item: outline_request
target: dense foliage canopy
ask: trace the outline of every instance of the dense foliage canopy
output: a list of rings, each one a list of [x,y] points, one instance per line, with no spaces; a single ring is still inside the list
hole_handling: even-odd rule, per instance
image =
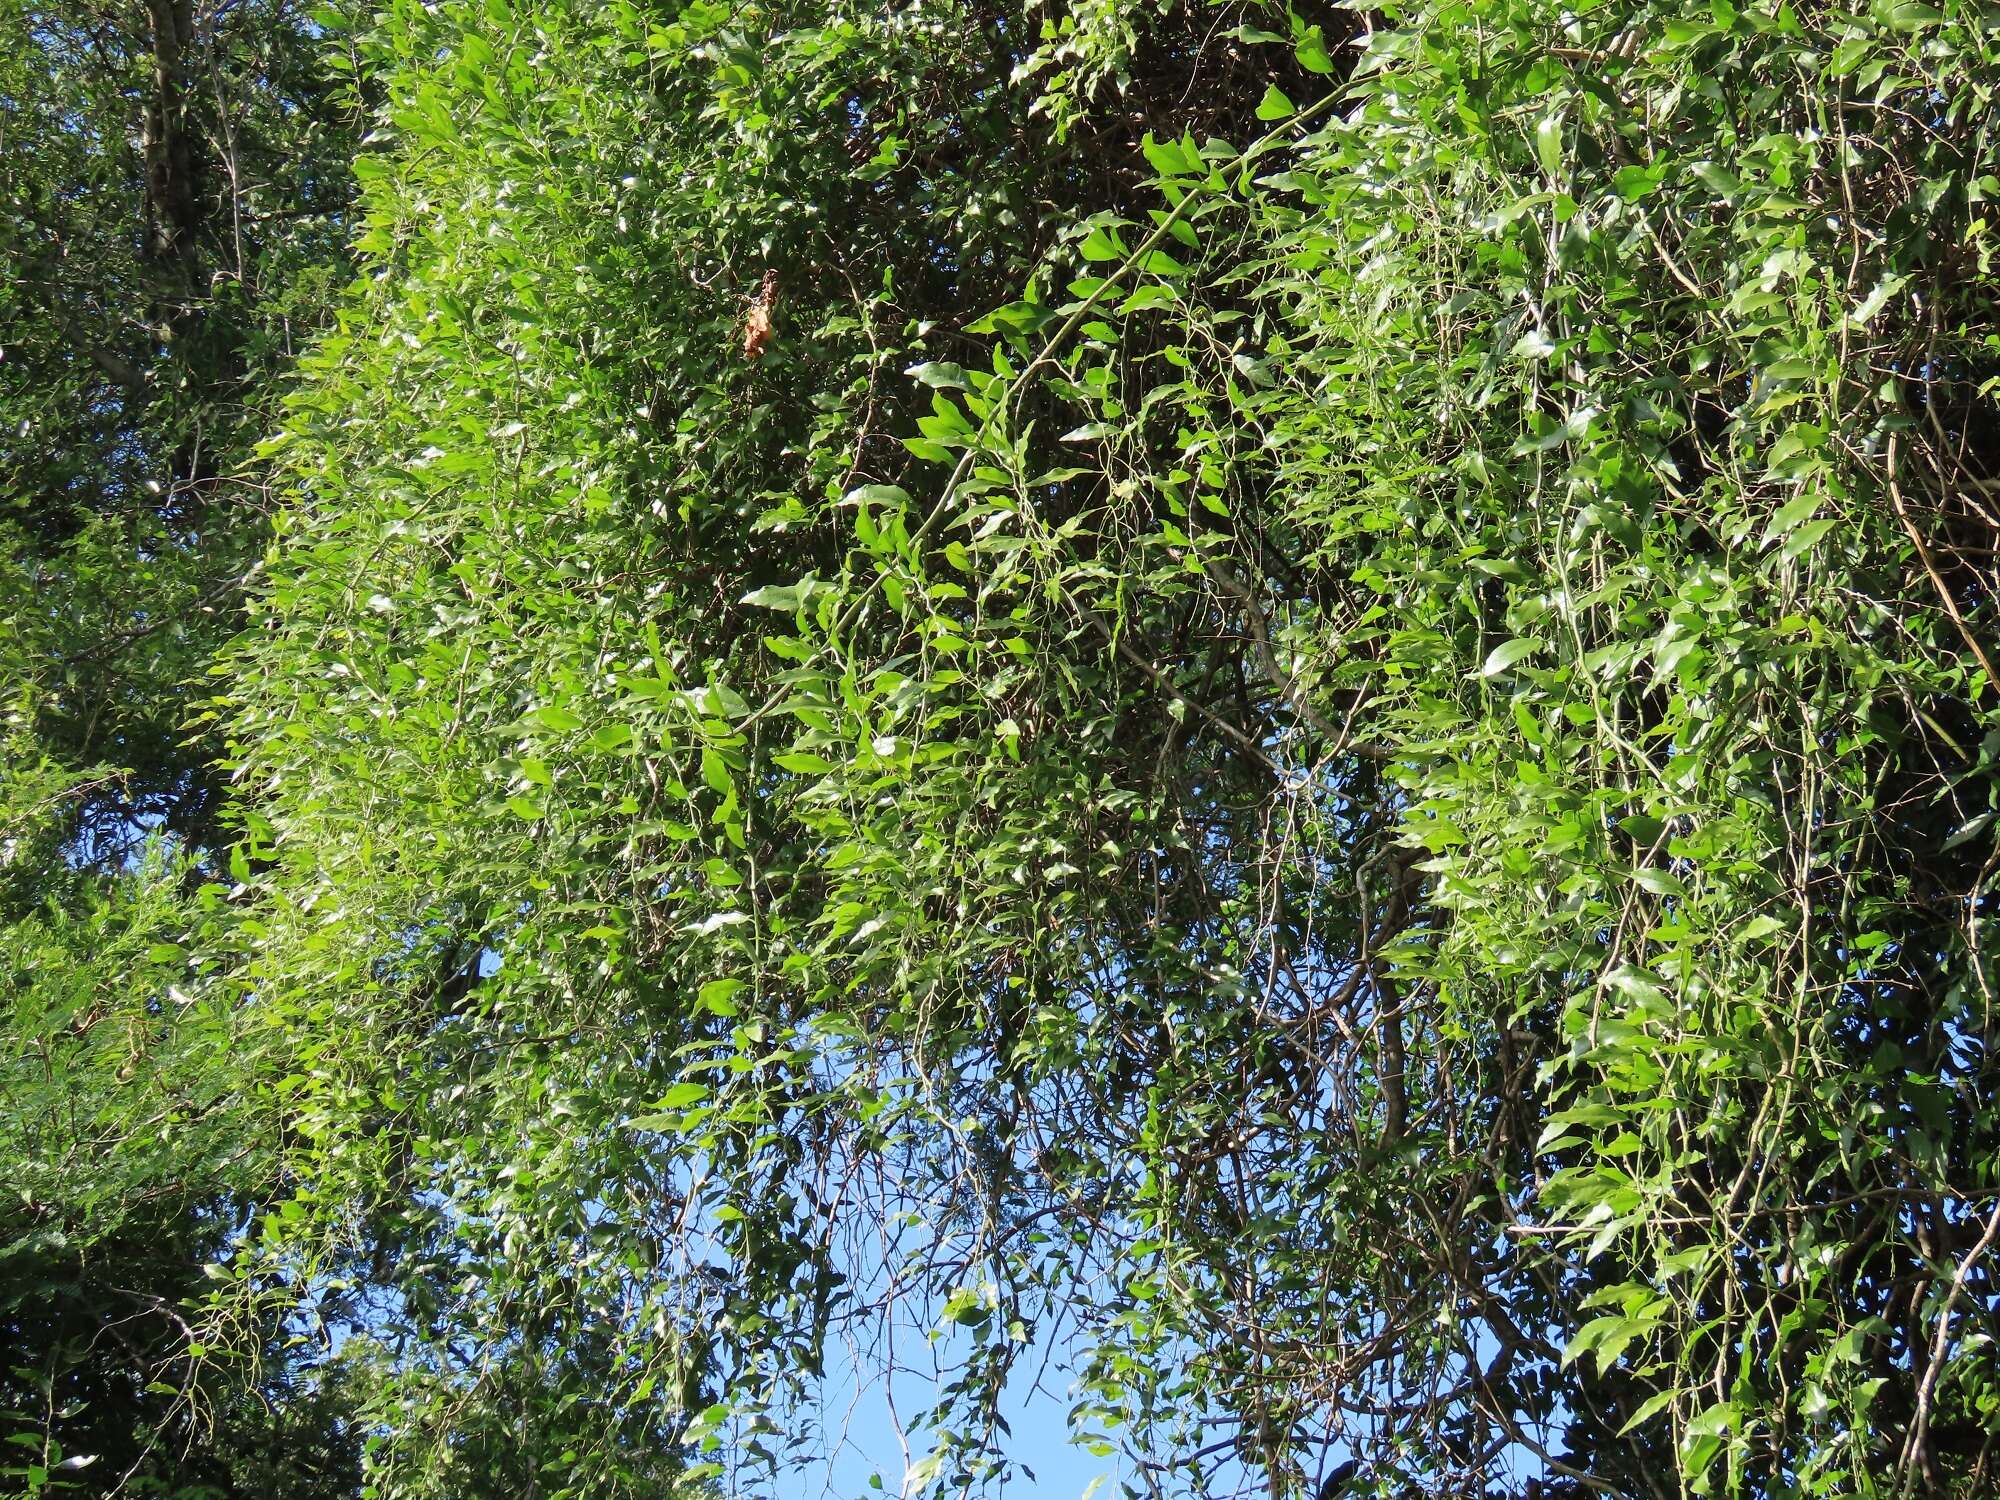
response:
[[[1135,1496],[1985,1495],[2000,1481],[2000,941],[2000,420],[1998,15],[1983,4],[1432,0],[1372,11],[1310,4],[411,0],[303,15],[284,0],[11,1],[0,117],[13,172],[3,191],[0,908],[12,1030],[0,1062],[0,1403],[27,1490],[388,1496],[786,1494],[840,1437],[837,1392],[922,1360],[903,1493],[968,1493],[1033,1467],[1006,1414],[1051,1360],[1069,1425]]]

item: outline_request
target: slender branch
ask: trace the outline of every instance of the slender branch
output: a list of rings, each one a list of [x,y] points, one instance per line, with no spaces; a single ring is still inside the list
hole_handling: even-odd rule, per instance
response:
[[[1893,434],[1888,441],[1886,453],[1887,483],[1895,510],[1940,600],[1963,640],[1983,669],[1989,691],[2000,695],[2000,675],[1969,627],[1949,589],[1941,576],[1929,549],[1912,519],[1896,478],[1898,439]]]

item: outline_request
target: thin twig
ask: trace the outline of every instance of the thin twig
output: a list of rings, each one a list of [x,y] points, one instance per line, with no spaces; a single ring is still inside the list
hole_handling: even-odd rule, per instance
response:
[[[1939,598],[1962,638],[1983,669],[1989,691],[2000,693],[2000,675],[1971,631],[1936,566],[1929,549],[1911,517],[1896,478],[1898,438],[1892,434],[1888,441],[1886,455],[1888,489],[1898,517],[1911,540]]]

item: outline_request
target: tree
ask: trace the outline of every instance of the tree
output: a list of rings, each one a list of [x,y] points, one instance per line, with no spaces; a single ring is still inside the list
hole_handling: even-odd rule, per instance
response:
[[[281,1321],[256,1320],[239,1330],[239,1363],[205,1362],[190,1325],[235,1232],[276,1171],[266,1124],[244,1113],[225,1023],[194,999],[189,944],[215,908],[228,836],[214,738],[190,732],[191,696],[240,622],[242,591],[264,536],[264,490],[244,464],[273,407],[291,350],[310,338],[341,272],[351,133],[338,77],[323,64],[320,28],[288,3],[0,6],[0,128],[11,164],[0,202],[0,683],[4,683],[0,785],[0,972],[6,972],[7,1045],[1,1050],[0,1411],[7,1474],[27,1488],[185,1494],[352,1494],[360,1446],[329,1380]]]
[[[248,447],[263,436],[290,355],[310,338],[342,273],[352,135],[338,75],[326,65],[318,29],[291,0],[149,0],[54,8],[8,0],[0,127],[23,170],[10,172],[0,217],[8,273],[0,289],[0,398],[8,417],[0,442],[8,605],[4,624],[12,710],[49,754],[78,771],[68,833],[81,857],[115,866],[155,827],[190,845],[213,848],[222,836],[214,745],[185,735],[186,688],[237,628],[240,591],[264,538],[264,487],[245,467]]]
[[[278,1167],[210,1312],[333,1297],[379,1494],[638,1494],[793,1462],[833,1338],[899,1317],[954,1353],[911,1484],[965,1489],[1009,1472],[1000,1393],[1040,1331],[1069,1329],[1077,1432],[1126,1449],[1136,1493],[1207,1492],[1245,1471],[1281,1495],[1983,1494],[1991,1485],[1999,1200],[1989,1093],[1996,717],[1990,245],[1996,36],[1978,7],[1604,6],[1453,0],[1377,12],[1256,6],[663,6],[406,0],[340,40],[378,108],[357,172],[363,265],[263,455],[284,503],[220,704],[239,840],[190,969],[275,1137]]]
[[[207,1361],[193,1327],[245,1214],[244,1187],[265,1180],[269,1148],[249,1131],[234,1095],[228,1033],[184,993],[188,909],[169,870],[146,869],[98,894],[86,889],[6,927],[10,1041],[0,1086],[6,1105],[0,1160],[7,1205],[0,1213],[0,1335],[8,1352],[0,1389],[7,1440],[6,1473],[25,1489],[184,1495],[353,1495],[359,1483],[359,1441],[340,1404],[338,1372],[319,1367],[280,1324],[259,1323],[237,1351],[251,1363]]]

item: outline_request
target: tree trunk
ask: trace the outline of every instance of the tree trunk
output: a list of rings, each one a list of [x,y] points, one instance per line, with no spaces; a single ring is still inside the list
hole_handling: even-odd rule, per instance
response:
[[[142,138],[147,187],[148,250],[156,259],[178,261],[194,284],[198,274],[197,228],[199,220],[193,151],[185,125],[186,50],[193,40],[192,0],[146,0],[153,50],[153,89],[144,118]]]

